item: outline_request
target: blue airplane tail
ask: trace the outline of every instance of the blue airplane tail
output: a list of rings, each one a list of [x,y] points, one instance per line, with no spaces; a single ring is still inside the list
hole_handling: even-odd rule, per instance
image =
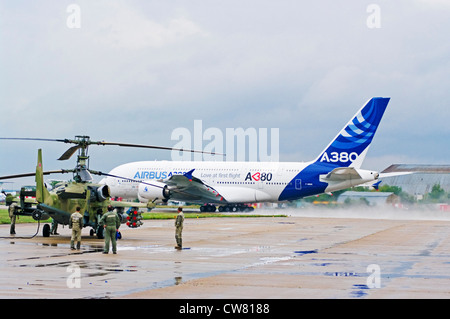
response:
[[[359,168],[363,161],[377,129],[381,119],[385,111],[390,98],[374,97],[367,102],[355,115],[316,159],[317,163],[326,163],[338,167],[352,167]]]

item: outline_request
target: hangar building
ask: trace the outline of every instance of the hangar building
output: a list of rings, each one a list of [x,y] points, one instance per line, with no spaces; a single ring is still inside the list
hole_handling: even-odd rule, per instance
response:
[[[441,188],[450,193],[450,165],[427,165],[405,164],[393,164],[380,173],[411,172],[413,174],[402,175],[382,178],[382,184],[401,187],[403,191],[411,195],[413,195],[419,198],[425,194],[431,192],[432,188],[435,184],[439,184]]]

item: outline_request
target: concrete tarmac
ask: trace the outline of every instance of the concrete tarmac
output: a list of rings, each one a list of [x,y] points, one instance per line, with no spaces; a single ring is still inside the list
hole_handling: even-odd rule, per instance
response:
[[[70,251],[70,229],[59,226],[59,235],[43,238],[40,230],[38,235],[31,239],[17,238],[34,235],[38,224],[16,224],[16,236],[9,236],[9,225],[0,225],[0,298],[215,298],[297,299],[302,298],[450,298],[450,216],[437,212],[408,212],[376,210],[355,212],[340,211],[264,210],[267,215],[284,213],[287,217],[186,219],[183,234],[184,250],[174,250],[175,238],[174,220],[146,220],[138,230],[121,226],[122,239],[118,241],[118,254],[102,255],[103,241],[89,236],[89,229],[83,229],[81,251]]]

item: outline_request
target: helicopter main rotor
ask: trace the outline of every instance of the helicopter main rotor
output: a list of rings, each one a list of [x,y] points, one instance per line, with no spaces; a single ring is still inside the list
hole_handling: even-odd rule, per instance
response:
[[[10,138],[0,137],[0,140],[13,140],[36,141],[43,141],[60,142],[68,144],[76,144],[67,150],[57,159],[61,161],[70,159],[74,153],[78,151],[77,163],[75,168],[71,170],[66,170],[46,171],[43,175],[47,175],[55,173],[66,173],[73,172],[75,182],[91,182],[93,179],[89,167],[89,162],[88,149],[90,145],[117,146],[123,147],[144,148],[167,150],[184,151],[184,152],[199,153],[215,155],[225,155],[220,153],[206,152],[198,150],[188,150],[176,148],[151,145],[125,143],[98,141],[92,141],[89,136],[79,135],[81,136],[75,136],[75,139],[58,139],[36,138]],[[0,179],[6,179],[32,176],[36,173],[27,173],[25,174],[20,174],[0,177]],[[91,171],[94,172],[99,173],[95,171]]]

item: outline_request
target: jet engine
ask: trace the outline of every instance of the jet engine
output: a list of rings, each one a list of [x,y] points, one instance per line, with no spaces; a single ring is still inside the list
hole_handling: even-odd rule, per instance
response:
[[[138,196],[139,200],[142,202],[152,201],[153,202],[164,202],[168,200],[171,196],[171,192],[168,185],[164,183],[159,182],[155,181],[152,181],[147,184],[142,183],[139,185]]]
[[[108,186],[109,185],[94,186],[96,185],[92,186],[89,186],[86,188],[90,190],[90,198],[91,202],[102,202],[106,200],[110,197],[110,190]]]
[[[96,190],[97,200],[101,202],[107,200],[110,196],[110,190],[108,186],[109,185],[101,185],[103,186],[99,186]]]

